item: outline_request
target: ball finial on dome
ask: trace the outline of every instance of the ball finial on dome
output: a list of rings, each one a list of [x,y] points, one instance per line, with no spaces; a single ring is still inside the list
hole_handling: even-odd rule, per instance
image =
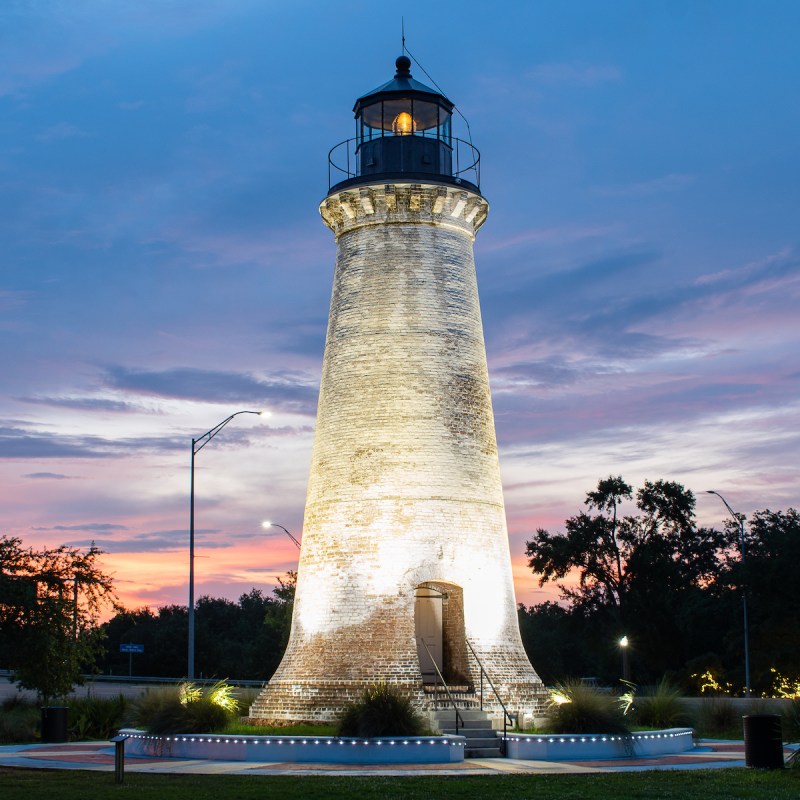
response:
[[[411,61],[406,55],[402,55],[396,59],[397,76],[410,74]]]

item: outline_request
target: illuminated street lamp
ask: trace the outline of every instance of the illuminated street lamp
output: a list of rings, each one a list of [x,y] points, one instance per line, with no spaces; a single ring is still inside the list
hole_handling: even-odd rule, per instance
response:
[[[295,536],[287,529],[283,526],[279,524],[268,521],[262,522],[262,527],[266,529],[270,527],[275,527],[279,528],[284,531],[287,535],[294,543],[299,550],[301,548],[301,544]]]
[[[195,515],[195,455],[230,422],[236,417],[242,414],[254,414],[260,416],[269,416],[269,411],[255,411],[243,410],[232,414],[220,423],[199,437],[192,439],[191,453],[190,492],[190,526],[189,549],[189,594],[188,617],[188,657],[187,676],[188,680],[194,680],[195,632],[194,576],[194,537],[195,527],[194,523]]]
[[[742,588],[743,629],[744,641],[745,676],[745,687],[746,697],[750,698],[750,671],[749,648],[749,636],[747,602],[747,588],[745,562],[746,564],[745,543],[744,517],[737,514],[731,507],[722,495],[713,490],[707,490],[707,493],[714,494],[722,501],[733,518],[738,523],[739,529],[739,538],[741,562],[744,578]]]
[[[621,637],[618,643],[622,653],[622,658],[623,680],[626,682],[630,682],[629,646],[629,640],[626,634],[625,636]]]

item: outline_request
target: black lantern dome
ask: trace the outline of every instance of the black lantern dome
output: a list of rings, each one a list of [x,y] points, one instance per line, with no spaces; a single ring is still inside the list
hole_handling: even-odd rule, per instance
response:
[[[359,98],[354,104],[357,137],[334,147],[329,156],[331,191],[352,185],[380,180],[405,180],[455,184],[478,190],[479,152],[469,144],[452,137],[452,112],[455,105],[441,93],[414,79],[410,73],[411,60],[403,55],[396,59],[396,73],[393,79]]]

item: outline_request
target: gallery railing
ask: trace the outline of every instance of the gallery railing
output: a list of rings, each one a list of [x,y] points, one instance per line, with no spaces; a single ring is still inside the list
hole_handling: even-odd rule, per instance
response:
[[[376,140],[371,140],[365,143],[357,138],[351,138],[337,144],[329,151],[328,162],[329,190],[334,186],[353,179],[368,177],[362,169],[361,146],[365,147]],[[440,177],[445,177],[457,184],[466,182],[480,190],[480,152],[470,142],[451,136],[446,142],[447,148],[452,154],[448,157],[451,167]],[[431,138],[416,134],[412,136],[390,137],[402,147],[407,147],[411,151],[416,149],[419,138]],[[431,173],[430,179],[437,176]],[[381,176],[376,174],[376,180]]]

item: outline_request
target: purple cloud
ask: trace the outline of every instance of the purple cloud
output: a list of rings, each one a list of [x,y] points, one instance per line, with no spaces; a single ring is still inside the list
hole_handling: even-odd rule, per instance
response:
[[[241,373],[185,368],[156,371],[112,367],[106,371],[104,381],[108,388],[162,397],[212,402],[249,403],[255,406],[254,410],[265,408],[309,415],[315,414],[318,387],[308,379],[300,380],[294,375],[280,375],[267,379],[262,379]]]

